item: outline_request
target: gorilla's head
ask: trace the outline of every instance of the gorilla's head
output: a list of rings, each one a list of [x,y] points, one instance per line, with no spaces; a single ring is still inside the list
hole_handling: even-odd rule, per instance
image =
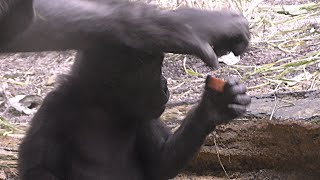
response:
[[[162,74],[162,68],[163,54],[140,54],[143,56],[136,56],[136,60],[132,55],[133,60],[139,62],[135,68],[128,69],[124,74],[121,81],[121,88],[118,89],[120,93],[118,95],[120,99],[120,102],[124,108],[130,114],[140,119],[146,119],[157,118],[164,112],[165,106],[169,99],[170,95],[169,91],[167,87],[167,81]]]
[[[78,54],[78,58],[73,67],[71,75],[76,78],[81,85],[81,90],[86,92],[82,94],[86,96],[90,94],[90,99],[95,99],[101,105],[108,107],[105,109],[112,109],[117,116],[126,116],[126,118],[132,118],[142,120],[149,120],[152,118],[158,118],[163,112],[170,96],[168,91],[166,79],[163,77],[162,72],[163,53],[157,52],[150,53],[126,47],[114,45],[110,46],[100,46],[97,48],[90,49]],[[71,82],[75,84],[76,80]]]

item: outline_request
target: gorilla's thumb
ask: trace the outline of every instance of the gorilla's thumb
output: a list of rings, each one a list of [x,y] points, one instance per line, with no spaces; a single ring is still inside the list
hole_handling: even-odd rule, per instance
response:
[[[201,47],[200,48],[201,54],[199,56],[208,66],[214,69],[218,69],[219,67],[218,59],[216,54],[213,49],[207,41],[206,43],[202,43]]]

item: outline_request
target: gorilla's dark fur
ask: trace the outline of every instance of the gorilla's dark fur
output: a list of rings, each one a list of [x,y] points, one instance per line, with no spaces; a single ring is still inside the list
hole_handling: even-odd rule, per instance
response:
[[[228,122],[246,111],[246,106],[250,103],[250,98],[245,95],[246,90],[244,85],[238,84],[238,80],[230,80],[225,87],[224,93],[218,93],[206,88],[200,104],[193,109],[184,120],[182,125],[174,134],[159,120],[169,96],[166,81],[161,74],[162,54],[148,54],[144,52],[123,46],[101,46],[89,49],[79,53],[71,73],[64,80],[57,89],[48,94],[39,110],[33,119],[29,130],[20,147],[19,160],[19,171],[21,180],[95,180],[106,179],[123,180],[127,179],[134,180],[162,180],[173,178],[182,169],[198,150],[206,136],[219,124]]]
[[[216,68],[218,65],[215,53],[219,56],[226,53],[225,51],[232,51],[237,55],[248,45],[249,33],[248,25],[246,19],[242,16],[237,14],[226,12],[212,12],[197,10],[183,9],[175,11],[163,11],[154,6],[142,3],[134,2],[129,2],[125,0],[57,0],[53,1],[41,0],[2,0],[0,4],[0,52],[20,52],[33,51],[66,50],[71,49],[82,50],[100,43],[119,44],[149,52],[167,52],[187,54],[193,54],[199,57],[210,66]],[[215,52],[212,49],[209,45],[215,46]]]
[[[21,180],[98,180],[102,179],[123,180],[127,179],[134,180],[164,180],[174,177],[187,163],[199,149],[205,138],[218,124],[226,123],[245,112],[250,99],[246,94],[246,88],[235,79],[228,80],[222,93],[215,92],[206,86],[200,103],[190,111],[180,127],[174,134],[159,120],[169,97],[166,81],[162,75],[161,69],[164,53],[168,52],[194,54],[203,59],[208,65],[217,67],[215,52],[219,56],[229,51],[240,55],[248,45],[249,35],[247,22],[242,16],[228,12],[206,11],[191,9],[181,9],[173,11],[162,11],[152,6],[140,3],[110,0],[34,0],[34,7],[31,0],[15,1],[4,0],[0,5],[0,27],[5,36],[0,33],[0,52],[34,51],[76,49],[78,54],[73,68],[56,89],[48,94],[39,110],[34,117],[29,130],[21,145],[19,153],[19,173]],[[214,53],[209,44],[214,46]]]

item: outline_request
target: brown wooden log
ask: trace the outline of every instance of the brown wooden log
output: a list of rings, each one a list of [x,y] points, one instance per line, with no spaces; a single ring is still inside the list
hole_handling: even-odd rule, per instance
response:
[[[206,140],[204,145],[199,153],[186,170],[194,172],[205,172],[222,171],[222,166],[228,171],[250,171],[260,169],[272,169],[288,171],[302,171],[305,173],[320,175],[320,91],[314,91],[312,92],[298,92],[274,95],[266,95],[254,97],[247,114],[243,117],[238,119],[227,125],[218,126],[215,132],[210,135]],[[192,105],[182,105],[180,102],[179,106],[172,106],[167,110],[163,116],[164,120],[173,130],[177,128],[181,122],[183,116],[177,117],[178,114],[184,114]]]

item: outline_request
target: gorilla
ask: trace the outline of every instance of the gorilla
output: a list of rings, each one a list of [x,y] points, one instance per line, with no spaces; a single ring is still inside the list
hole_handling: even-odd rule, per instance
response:
[[[19,173],[21,180],[135,180],[167,180],[176,176],[179,172],[199,150],[206,137],[219,124],[226,123],[244,113],[250,102],[250,97],[246,95],[246,87],[236,79],[231,79],[226,82],[222,94],[207,87],[211,77],[207,77],[205,89],[199,104],[190,111],[177,131],[173,133],[159,118],[163,112],[169,97],[166,79],[162,76],[161,68],[164,54],[149,53],[124,46],[109,45],[97,45],[78,54],[76,61],[70,73],[66,75],[58,87],[47,95],[42,105],[32,120],[31,125],[19,149]]]
[[[190,111],[177,131],[173,134],[159,118],[164,110],[169,97],[166,79],[162,75],[162,65],[164,54],[168,52],[196,55],[211,67],[217,68],[217,57],[231,51],[237,54],[243,53],[248,45],[249,37],[248,23],[243,16],[231,12],[205,11],[188,8],[165,11],[144,3],[110,0],[57,0],[53,1],[41,0],[5,0],[0,3],[0,46],[0,52],[17,52],[76,49],[78,53],[74,64],[69,74],[64,76],[57,88],[48,94],[40,108],[33,118],[29,129],[19,149],[18,171],[21,180],[99,180],[106,179],[123,180],[127,179],[138,180],[165,180],[175,177],[200,148],[205,138],[218,125],[228,122],[244,113],[250,102],[250,97],[246,95],[246,87],[233,77],[227,81],[222,92],[217,92],[207,87],[211,77],[207,77],[203,94],[199,104]]]

